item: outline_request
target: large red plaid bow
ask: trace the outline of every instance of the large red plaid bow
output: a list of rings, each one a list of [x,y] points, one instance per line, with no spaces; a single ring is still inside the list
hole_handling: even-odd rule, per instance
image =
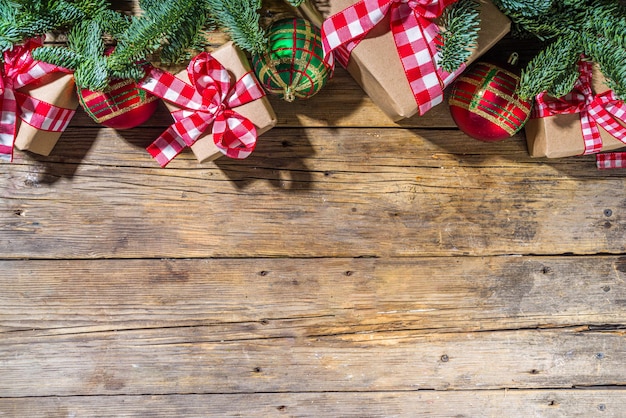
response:
[[[602,127],[613,136],[626,144],[626,129],[617,120],[626,121],[626,105],[616,97],[611,90],[594,97],[591,85],[593,63],[582,60],[578,63],[580,75],[571,92],[559,98],[551,98],[545,91],[536,97],[533,117],[544,117],[565,114],[579,113],[584,144],[584,155],[597,153],[601,151],[603,144],[598,125]]]
[[[266,94],[250,71],[233,84],[227,70],[210,54],[203,52],[192,60],[187,69],[191,86],[170,73],[156,68],[150,69],[147,78],[141,81],[140,87],[182,108],[172,113],[175,122],[147,148],[150,154],[164,167],[187,146],[192,146],[211,126],[214,143],[220,151],[231,158],[242,159],[250,155],[255,148],[257,137],[256,129],[252,122],[232,109],[262,97]]]
[[[23,121],[38,129],[56,132],[61,132],[66,128],[75,112],[73,109],[66,109],[55,106],[17,91],[18,89],[38,81],[43,77],[52,72],[70,72],[65,69],[33,59],[31,53],[33,49],[43,44],[43,39],[32,39],[4,53],[4,62],[0,70],[0,159],[12,160],[18,112]]]
[[[443,89],[465,69],[464,65],[452,73],[445,72],[437,65],[437,43],[439,39],[439,28],[433,20],[441,15],[445,8],[459,0],[361,0],[327,19],[322,24],[322,39],[325,56],[328,56],[331,51],[335,52],[338,61],[345,67],[351,50],[390,12],[390,26],[399,56],[410,87],[418,105],[419,113],[423,114],[443,100]]]

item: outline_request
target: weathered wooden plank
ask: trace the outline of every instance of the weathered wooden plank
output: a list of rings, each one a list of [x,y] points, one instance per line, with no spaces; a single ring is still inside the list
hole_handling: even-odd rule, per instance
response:
[[[455,332],[584,326],[599,327],[626,325],[626,257],[571,257],[487,257],[396,259],[303,259],[157,260],[38,260],[0,261],[0,335],[7,344],[14,339],[36,343],[50,335],[148,328],[196,327],[220,340],[291,337],[309,337],[347,333],[410,330],[414,333]]]
[[[592,157],[571,158],[555,162],[537,161],[528,157],[521,137],[498,144],[479,144],[456,131],[385,129],[275,129],[266,134],[249,160],[237,161],[224,159],[200,166],[189,153],[177,158],[167,169],[159,169],[143,149],[159,132],[147,129],[121,134],[108,129],[71,129],[52,157],[32,159],[18,152],[15,164],[0,164],[0,182],[5,197],[0,202],[0,256],[5,258],[194,257],[483,255],[502,254],[622,253],[626,251],[624,171],[598,174]]]
[[[1,380],[0,391],[4,397],[128,394],[377,391],[397,391],[427,389],[459,390],[515,388],[570,388],[578,386],[613,386],[626,384],[626,370],[623,366],[626,344],[623,331],[533,330],[464,333],[438,333],[424,334],[408,331],[363,333],[306,337],[289,336],[287,331],[282,338],[229,339],[214,333],[211,327],[182,327],[55,335],[37,339],[8,336],[0,347]],[[215,327],[237,330],[248,326],[236,323]]]
[[[276,417],[292,416],[305,417],[340,416],[397,417],[401,416],[456,417],[579,417],[586,418],[594,416],[621,418],[626,407],[626,391],[617,389],[590,389],[586,390],[496,390],[392,392],[312,393],[234,394],[147,396],[109,396],[0,399],[0,413],[9,416],[47,417],[92,416],[96,410],[98,416],[105,417],[133,416],[150,417],[164,417],[183,416],[188,417],[225,416]]]

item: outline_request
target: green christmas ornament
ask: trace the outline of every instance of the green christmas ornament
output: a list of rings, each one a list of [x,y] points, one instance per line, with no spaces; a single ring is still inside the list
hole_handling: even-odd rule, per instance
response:
[[[321,90],[331,76],[333,70],[323,59],[323,53],[320,30],[305,19],[297,18],[290,18],[277,21],[269,29],[267,35],[268,43],[266,51],[262,54],[255,54],[252,58],[254,70],[259,80],[267,92],[277,95],[290,103],[296,99],[305,99],[311,97]]]

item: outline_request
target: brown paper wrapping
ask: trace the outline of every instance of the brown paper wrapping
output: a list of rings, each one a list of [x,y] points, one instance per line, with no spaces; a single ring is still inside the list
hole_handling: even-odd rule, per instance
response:
[[[276,125],[277,118],[266,96],[233,109],[247,118],[255,125],[258,136],[269,130]],[[233,83],[250,70],[250,65],[244,53],[237,47],[232,42],[228,42],[211,53],[229,72]],[[211,161],[223,155],[214,143],[210,129],[198,139],[190,148],[199,162]],[[190,80],[186,69],[175,75],[180,79],[189,82]],[[167,108],[172,112],[181,108],[169,102],[166,103]]]
[[[567,114],[531,119],[525,124],[525,132],[529,154],[533,157],[557,158],[581,155],[584,151],[584,142],[581,129],[580,116],[577,112],[576,114]],[[609,151],[624,147],[624,143],[618,140],[598,125],[603,144],[601,151]],[[596,94],[602,93],[608,90],[605,80],[598,66],[594,64],[592,79],[592,91]]]
[[[410,88],[395,46],[392,34],[389,29],[389,14],[352,50],[347,70],[368,95],[373,102],[393,120],[397,121],[415,115],[419,109]],[[485,0],[480,0],[480,17],[481,21],[477,47],[473,51],[467,62],[468,65],[490,49],[495,44],[510,31],[511,21],[504,15],[491,3]],[[321,26],[323,19],[341,11],[355,2],[354,0],[328,0],[329,8],[321,14],[312,6],[305,2],[300,8],[303,14],[315,24]]]
[[[78,99],[75,90],[74,75],[57,72],[48,74],[36,82],[22,88],[19,91],[36,98],[56,106],[73,110],[77,108],[78,104]],[[14,145],[18,150],[27,150],[40,155],[49,155],[63,132],[54,132],[37,129],[27,124],[22,122],[18,115],[17,121],[16,132],[17,132]]]

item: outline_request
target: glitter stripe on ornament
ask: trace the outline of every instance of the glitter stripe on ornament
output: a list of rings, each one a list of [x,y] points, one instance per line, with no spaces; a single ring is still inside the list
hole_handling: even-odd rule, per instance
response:
[[[89,116],[97,122],[101,124],[128,112],[152,102],[158,99],[158,98],[138,88],[135,82],[131,80],[122,80],[111,85],[111,89],[105,93],[99,92],[84,92],[87,94],[80,94],[79,97],[81,104]]]

